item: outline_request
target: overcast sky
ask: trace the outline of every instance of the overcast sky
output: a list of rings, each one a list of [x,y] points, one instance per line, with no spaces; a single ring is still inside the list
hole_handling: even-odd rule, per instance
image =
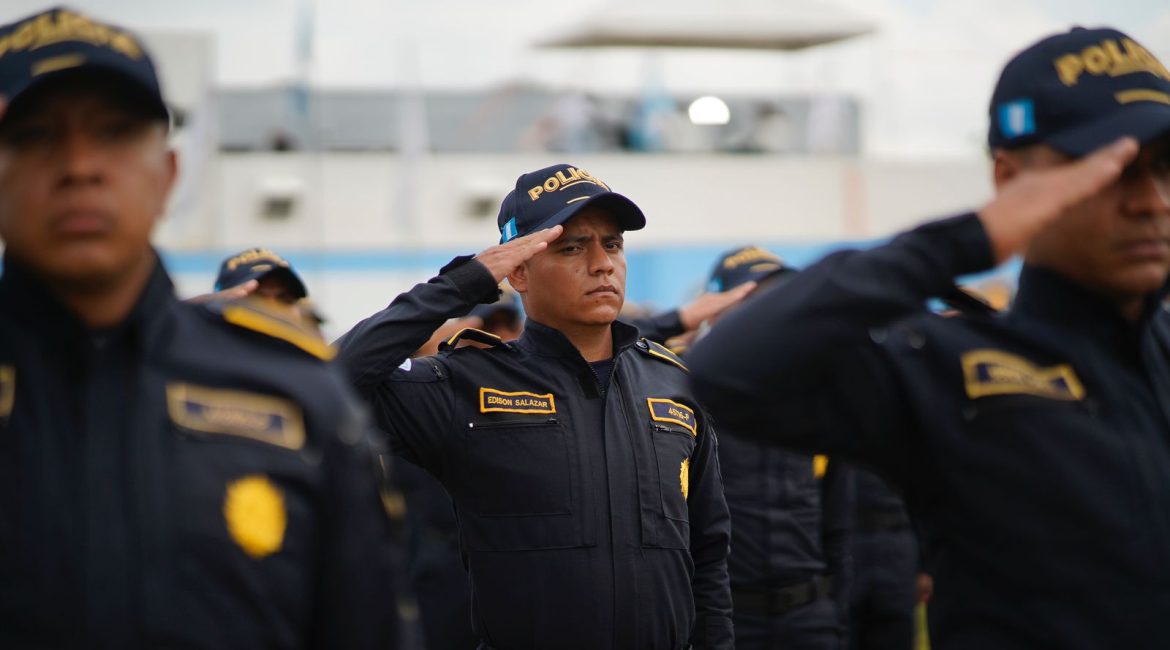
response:
[[[253,86],[285,82],[297,76],[297,26],[310,3],[313,9],[312,57],[308,72],[313,84],[334,87],[391,87],[406,80],[437,88],[484,88],[519,80],[587,90],[638,92],[652,71],[667,89],[681,93],[725,93],[844,92],[861,98],[865,110],[866,153],[877,156],[961,156],[978,154],[986,125],[986,101],[1000,66],[1012,53],[1036,38],[1075,25],[1113,25],[1131,34],[1166,61],[1170,61],[1170,3],[1165,0],[834,0],[833,4],[850,9],[878,27],[874,35],[797,54],[690,51],[675,51],[653,55],[627,51],[570,52],[533,48],[533,42],[560,33],[610,5],[614,0],[315,0],[77,0],[69,5],[109,21],[151,31],[193,31],[213,34],[215,49],[210,76],[221,86]],[[30,0],[0,1],[0,20],[18,19],[47,5]]]

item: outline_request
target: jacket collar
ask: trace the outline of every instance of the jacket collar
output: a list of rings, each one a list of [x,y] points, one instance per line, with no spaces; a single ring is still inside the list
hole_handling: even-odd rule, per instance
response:
[[[552,357],[581,357],[580,352],[561,331],[528,318],[523,333],[517,342],[518,347],[533,354]],[[625,349],[634,345],[638,339],[638,329],[619,321],[614,321],[611,325],[614,344],[614,358],[620,355]]]
[[[1032,320],[1042,321],[1064,330],[1072,330],[1106,345],[1132,350],[1154,316],[1158,311],[1170,285],[1166,285],[1158,292],[1149,296],[1138,323],[1132,323],[1123,317],[1114,303],[1089,289],[1051,270],[1025,265],[1021,272],[1018,293],[1009,314],[1009,318],[1023,317]]]

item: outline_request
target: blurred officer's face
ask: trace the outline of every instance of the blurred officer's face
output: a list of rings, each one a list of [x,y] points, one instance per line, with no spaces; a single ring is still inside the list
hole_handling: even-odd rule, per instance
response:
[[[1170,135],[1143,148],[1138,158],[1121,178],[1093,197],[1070,209],[1034,239],[1025,254],[1029,263],[1054,270],[1071,279],[1110,298],[1123,302],[1139,299],[1159,289],[1170,274]],[[1047,146],[1039,145],[1027,150],[1008,154],[1020,169],[1038,169],[1066,163],[1070,159]],[[997,183],[1005,182],[1000,173],[1001,163],[997,157]]]
[[[291,281],[284,276],[273,273],[270,273],[259,278],[255,294],[286,305],[296,304],[300,298]]]
[[[8,114],[0,130],[0,234],[8,253],[48,280],[80,288],[114,286],[150,262],[149,237],[157,218],[161,215],[176,172],[176,162],[168,147],[164,123],[147,116],[104,79],[74,78],[32,91]]]
[[[616,319],[624,301],[626,266],[623,237],[615,219],[602,209],[586,208],[564,224],[564,231],[560,237],[509,276],[510,283],[524,298],[525,308],[529,316],[542,323],[562,330],[584,326],[607,326]]]

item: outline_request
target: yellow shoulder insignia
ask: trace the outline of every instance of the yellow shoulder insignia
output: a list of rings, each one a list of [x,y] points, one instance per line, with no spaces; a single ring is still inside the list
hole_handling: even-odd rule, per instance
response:
[[[686,372],[690,371],[680,358],[668,348],[655,342],[642,338],[637,343],[635,347],[644,354],[676,366]]]
[[[283,340],[318,358],[328,361],[335,357],[336,353],[333,347],[323,340],[317,330],[301,319],[292,320],[288,317],[295,315],[291,311],[287,314],[277,313],[266,300],[250,298],[225,304],[222,309],[222,318],[231,324]]]
[[[496,347],[504,344],[504,342],[500,337],[485,331],[468,327],[460,330],[444,342],[439,347],[440,351],[454,349],[462,341],[468,341],[478,343],[488,347]]]

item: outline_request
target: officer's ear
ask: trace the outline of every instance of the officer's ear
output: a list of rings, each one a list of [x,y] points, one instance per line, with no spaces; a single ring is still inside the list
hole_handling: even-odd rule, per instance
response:
[[[510,285],[515,291],[523,296],[527,291],[528,272],[527,261],[514,269],[506,276]]]
[[[1022,160],[1013,152],[1001,149],[997,149],[993,151],[993,178],[995,187],[997,191],[1021,173],[1023,170]]]

